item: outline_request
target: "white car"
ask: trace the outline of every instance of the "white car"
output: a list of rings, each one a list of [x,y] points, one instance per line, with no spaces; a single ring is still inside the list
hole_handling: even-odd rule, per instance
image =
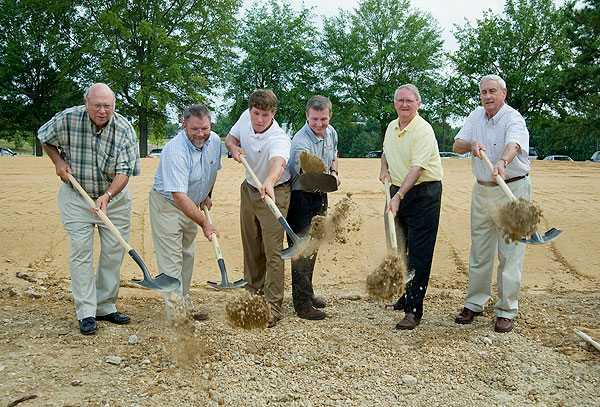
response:
[[[573,159],[568,156],[564,155],[552,155],[544,158],[543,160],[550,160],[567,161],[574,161]]]
[[[596,151],[588,161],[596,162],[600,162],[600,151]]]
[[[157,149],[152,149],[148,155],[147,154],[147,158],[160,158],[161,152],[162,152],[162,148],[155,148]]]

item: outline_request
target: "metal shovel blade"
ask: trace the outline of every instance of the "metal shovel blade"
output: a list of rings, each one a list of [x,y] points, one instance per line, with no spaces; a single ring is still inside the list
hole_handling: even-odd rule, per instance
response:
[[[159,274],[156,278],[152,278],[143,262],[136,252],[132,249],[129,254],[142,270],[144,276],[143,280],[132,279],[132,281],[144,287],[160,291],[170,292],[178,290],[181,284],[179,280],[173,277],[166,275],[163,273]]]
[[[290,239],[292,243],[287,249],[282,250],[281,255],[282,259],[286,260],[290,259],[299,254],[303,252],[307,247],[310,240],[310,235],[306,237],[301,238],[294,233],[289,225],[286,220],[282,216],[279,219],[280,224],[284,227],[288,237],[288,243]]]
[[[245,286],[248,283],[242,279],[236,281],[232,283],[229,282],[228,279],[224,261],[222,258],[218,259],[218,264],[220,269],[221,275],[221,284],[209,281],[207,281],[207,284],[212,287],[218,289],[229,289],[241,287]]]
[[[314,193],[319,192],[324,193],[333,192],[337,190],[337,182],[336,178],[332,175],[323,173],[304,173],[299,175],[298,180],[302,191],[310,193]]]
[[[562,234],[562,230],[554,229],[556,228],[552,228],[546,232],[543,236],[537,232],[532,235],[529,239],[521,239],[520,242],[527,244],[542,244],[547,243],[556,239]]]

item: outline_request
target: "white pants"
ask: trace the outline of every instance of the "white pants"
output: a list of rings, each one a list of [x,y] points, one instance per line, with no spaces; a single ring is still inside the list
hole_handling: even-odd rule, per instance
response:
[[[513,319],[518,313],[518,296],[521,282],[522,268],[525,252],[525,244],[511,242],[507,244],[498,230],[493,218],[501,206],[509,201],[500,186],[491,187],[475,184],[472,194],[471,209],[471,249],[469,261],[469,278],[468,289],[465,299],[465,307],[475,312],[481,312],[490,298],[492,283],[494,260],[497,252],[499,261],[497,272],[497,288],[499,299],[494,308],[498,317]],[[517,199],[521,196],[530,201],[531,191],[531,185],[529,177],[507,184]]]
[[[158,271],[182,281],[179,290],[174,292],[162,292],[165,302],[167,317],[173,319],[177,308],[183,298],[192,309],[189,293],[193,270],[195,245],[194,240],[198,231],[198,225],[181,211],[172,200],[166,198],[152,188],[149,198],[150,217],[153,242],[157,259]]]
[[[78,321],[85,318],[106,315],[117,311],[115,304],[118,297],[120,277],[120,270],[125,250],[104,223],[92,213],[88,204],[78,191],[63,182],[58,195],[58,203],[61,210],[62,223],[70,238],[71,243],[69,260],[70,264],[71,285]],[[131,204],[131,193],[127,186],[112,199],[107,208],[107,215],[125,240],[129,239]],[[100,238],[100,252],[97,271],[94,276],[93,261],[93,245],[95,225],[97,226]]]

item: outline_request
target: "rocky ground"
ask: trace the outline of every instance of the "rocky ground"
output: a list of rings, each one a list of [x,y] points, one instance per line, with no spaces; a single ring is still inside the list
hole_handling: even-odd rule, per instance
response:
[[[461,309],[467,280],[469,192],[472,186],[468,160],[444,161],[445,178],[440,229],[423,322],[415,331],[394,331],[394,325],[402,318],[401,312],[384,309],[384,303],[367,296],[366,279],[385,255],[382,208],[385,199],[377,179],[378,160],[341,160],[342,193],[332,195],[332,203],[352,191],[362,223],[360,228],[353,228],[345,243],[328,242],[321,248],[314,279],[316,292],[329,303],[327,320],[307,322],[294,316],[291,301],[288,263],[283,319],[272,329],[245,330],[231,326],[224,309],[233,292],[212,290],[203,282],[220,278],[210,242],[198,239],[192,295],[197,310],[210,312],[210,320],[193,323],[194,332],[167,325],[160,295],[129,282],[141,272],[129,258],[124,261],[118,310],[133,317],[130,325],[118,326],[101,321],[95,335],[81,336],[74,314],[68,270],[68,240],[61,226],[55,198],[58,185],[48,160],[29,158],[0,160],[0,238],[0,406],[8,406],[314,406],[600,406],[600,352],[574,333],[574,327],[600,341],[600,257],[597,252],[600,166],[583,163],[560,167],[551,163],[535,163],[534,193],[545,212],[545,226],[563,227],[564,235],[551,244],[528,248],[516,328],[506,335],[493,332],[493,301],[470,326],[455,325],[454,318]],[[231,281],[241,278],[237,190],[243,170],[229,160],[219,176],[213,219],[222,232],[221,244]],[[147,194],[157,160],[142,160],[143,176],[131,181],[134,200],[131,243],[155,275],[156,270],[147,217]]]

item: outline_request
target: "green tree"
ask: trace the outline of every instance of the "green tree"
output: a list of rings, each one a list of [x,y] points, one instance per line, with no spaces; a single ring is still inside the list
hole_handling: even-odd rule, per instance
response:
[[[397,87],[404,83],[414,83],[424,95],[432,92],[438,79],[437,70],[441,67],[443,42],[440,36],[440,30],[436,21],[430,14],[411,8],[409,0],[362,0],[353,13],[341,11],[339,16],[325,19],[323,36],[321,44],[322,60],[330,81],[332,92],[338,95],[343,104],[344,109],[356,105],[357,120],[377,119],[379,126],[379,133],[383,136],[389,122],[397,116],[393,106],[393,95]]]
[[[570,20],[567,30],[571,45],[576,49],[575,63],[564,72],[564,80],[561,86],[571,103],[568,112],[563,112],[563,116],[569,113],[560,127],[560,133],[567,134],[577,142],[588,147],[576,156],[581,159],[589,158],[594,151],[598,150],[598,144],[600,140],[600,0],[586,0],[584,8],[576,9],[572,3],[567,7],[567,15]]]
[[[305,8],[295,12],[287,1],[280,3],[274,0],[265,3],[256,3],[246,11],[236,45],[241,51],[241,58],[230,67],[230,84],[225,95],[235,101],[230,113],[230,118],[236,120],[247,107],[248,96],[257,88],[267,88],[273,90],[279,100],[279,107],[275,118],[281,123],[286,123],[292,132],[298,130],[305,121],[304,111],[307,100],[320,89],[321,81],[316,69],[317,55],[316,57],[317,31],[313,24],[310,10]]]
[[[153,124],[158,128],[164,127],[167,107],[172,106],[182,110],[189,104],[198,102],[209,103],[216,87],[215,82],[222,78],[226,61],[231,57],[230,49],[237,26],[236,16],[242,0],[218,0],[212,1],[190,0],[117,0],[106,2],[86,0],[84,4],[86,15],[92,22],[87,33],[89,47],[97,57],[97,64],[93,65],[89,77],[109,83],[117,95],[119,111],[129,117],[135,117],[135,125],[139,132],[140,156],[147,155],[148,127]]]
[[[0,80],[0,135],[13,141],[17,144],[24,135],[28,135],[37,155],[41,156],[43,151],[36,137],[38,128],[58,111],[75,104],[83,104],[82,93],[72,78],[76,76],[78,69],[85,60],[80,52],[77,42],[77,28],[74,24],[76,12],[75,4],[70,1],[57,2],[49,0],[0,0]]]
[[[525,117],[530,127],[540,126],[551,117],[556,116],[561,104],[565,102],[565,93],[557,83],[561,71],[569,66],[572,60],[572,52],[566,36],[566,21],[564,9],[555,7],[553,0],[506,0],[503,14],[497,15],[488,10],[473,26],[469,21],[464,27],[458,27],[455,36],[460,48],[450,57],[455,63],[458,74],[464,76],[470,85],[461,92],[468,92],[469,96],[464,93],[457,95],[465,114],[479,104],[478,80],[485,74],[498,74],[507,82],[508,91],[507,102]]]

